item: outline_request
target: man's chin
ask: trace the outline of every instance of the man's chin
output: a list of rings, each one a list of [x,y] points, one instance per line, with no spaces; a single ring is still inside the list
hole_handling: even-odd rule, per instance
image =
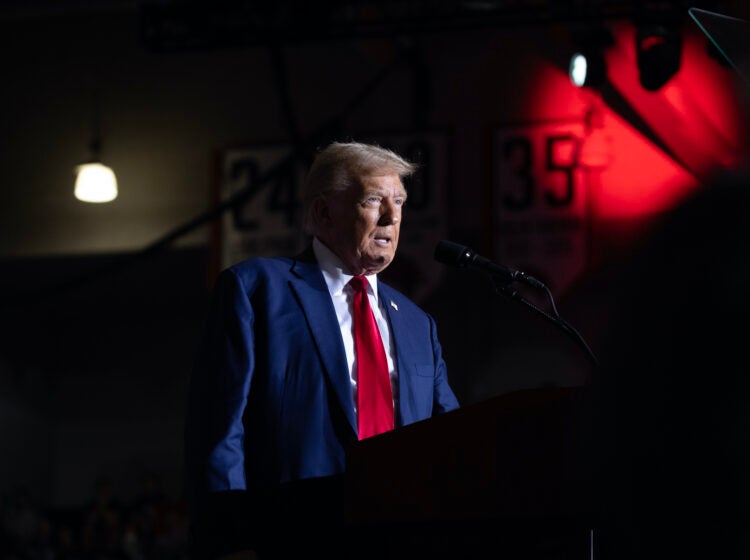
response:
[[[381,254],[379,255],[372,255],[363,260],[363,268],[367,270],[367,274],[379,273],[389,266],[393,260],[394,255],[390,254],[386,255]]]

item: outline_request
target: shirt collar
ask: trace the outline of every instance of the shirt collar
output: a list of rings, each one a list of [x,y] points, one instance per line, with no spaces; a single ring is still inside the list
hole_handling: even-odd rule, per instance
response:
[[[344,265],[340,258],[336,255],[322,242],[314,236],[312,245],[315,256],[319,266],[322,272],[330,293],[333,295],[340,295],[347,284],[351,280],[352,276],[344,272]],[[376,301],[378,301],[377,278],[377,274],[371,274],[365,276]]]

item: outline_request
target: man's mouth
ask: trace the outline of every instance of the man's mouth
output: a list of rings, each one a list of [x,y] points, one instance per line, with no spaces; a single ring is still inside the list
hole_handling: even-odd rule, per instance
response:
[[[389,237],[381,236],[377,236],[373,238],[375,239],[374,240],[377,245],[384,246],[388,246],[391,242],[391,238]]]

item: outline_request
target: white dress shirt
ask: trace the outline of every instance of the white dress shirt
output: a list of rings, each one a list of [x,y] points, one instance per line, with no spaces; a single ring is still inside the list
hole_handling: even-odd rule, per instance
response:
[[[354,367],[355,358],[352,313],[353,299],[353,290],[348,284],[352,277],[344,272],[342,261],[318,239],[313,238],[313,249],[318,263],[321,269],[336,312],[345,349],[355,409],[357,401],[357,387],[356,372]],[[377,286],[377,274],[364,276],[368,281],[368,298],[381,335],[389,368],[392,392],[394,399],[394,408],[397,401],[397,376],[395,347],[387,318],[379,302]]]

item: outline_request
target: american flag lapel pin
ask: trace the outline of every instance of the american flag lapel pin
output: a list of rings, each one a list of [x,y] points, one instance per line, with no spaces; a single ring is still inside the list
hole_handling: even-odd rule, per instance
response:
[[[390,303],[390,304],[394,309],[394,310],[398,311],[398,307],[396,303],[391,300]]]

